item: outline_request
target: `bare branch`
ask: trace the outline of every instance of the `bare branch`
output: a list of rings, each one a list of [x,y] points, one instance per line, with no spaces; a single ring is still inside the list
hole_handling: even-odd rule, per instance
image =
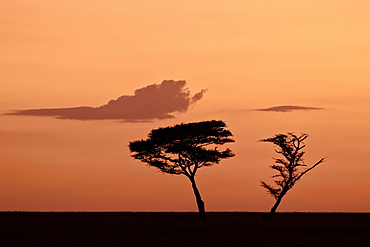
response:
[[[308,172],[313,169],[321,163],[325,161],[325,158],[322,158],[312,166],[304,171],[302,172],[301,173],[297,178],[295,181],[297,181],[304,175]]]

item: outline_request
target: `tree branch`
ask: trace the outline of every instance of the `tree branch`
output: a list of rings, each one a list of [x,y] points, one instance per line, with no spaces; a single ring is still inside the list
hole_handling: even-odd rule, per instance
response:
[[[319,161],[309,168],[304,171],[299,175],[295,181],[297,181],[304,175],[308,172],[313,169],[325,160],[325,158],[321,158]]]

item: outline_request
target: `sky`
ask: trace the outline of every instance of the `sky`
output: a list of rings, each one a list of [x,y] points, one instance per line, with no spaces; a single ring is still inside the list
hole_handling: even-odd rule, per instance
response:
[[[144,139],[152,129],[183,123],[211,120],[224,120],[236,141],[226,145],[235,153],[234,157],[198,171],[196,179],[208,211],[268,211],[275,201],[260,185],[260,181],[272,182],[273,170],[269,167],[278,156],[270,143],[257,142],[278,133],[307,133],[305,161],[309,165],[326,156],[326,161],[307,174],[284,198],[278,211],[341,212],[370,212],[370,169],[368,155],[370,148],[370,17],[368,13],[370,2],[363,0],[309,0],[293,1],[221,0],[217,1],[201,0],[116,1],[88,0],[63,1],[55,0],[0,0],[0,161],[0,211],[196,211],[196,202],[187,177],[164,174],[130,157],[129,141]]]

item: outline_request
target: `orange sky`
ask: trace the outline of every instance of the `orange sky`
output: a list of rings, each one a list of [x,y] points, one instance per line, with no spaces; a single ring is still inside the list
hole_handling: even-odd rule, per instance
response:
[[[207,210],[244,211],[268,211],[274,200],[259,185],[260,180],[269,181],[273,171],[268,167],[276,156],[270,144],[256,142],[277,133],[291,131],[308,133],[306,160],[309,165],[322,157],[327,157],[327,161],[308,174],[283,200],[279,211],[369,211],[370,168],[367,154],[370,149],[370,47],[370,17],[368,13],[370,2],[365,0],[351,1],[347,0],[327,1],[305,0],[268,1],[247,0],[223,1],[196,0],[123,1],[77,0],[73,1],[39,0],[0,0],[0,84],[0,113],[18,109],[58,108],[84,106],[98,107],[123,95],[133,95],[135,90],[166,80],[185,80],[192,94],[208,88],[203,98],[185,113],[178,113],[174,119],[137,123],[124,123],[110,120],[92,121],[61,120],[50,117],[16,116],[0,116],[0,210],[105,211],[196,211],[196,206],[188,178],[165,175],[131,158],[127,146],[129,141],[144,138],[151,129],[180,123],[216,119],[224,120],[237,141],[229,146],[237,155],[213,167],[200,169],[197,179]],[[293,105],[326,108],[313,111],[294,111],[286,113],[252,111],[278,105]]]

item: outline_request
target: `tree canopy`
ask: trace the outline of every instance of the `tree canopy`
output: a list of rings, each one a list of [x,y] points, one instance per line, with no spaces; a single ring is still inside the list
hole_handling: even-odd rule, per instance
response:
[[[229,137],[232,136],[231,132],[225,128],[226,124],[222,121],[212,120],[208,121],[189,123],[184,123],[169,127],[155,129],[150,132],[147,139],[130,142],[130,151],[134,153],[133,157],[146,163],[150,166],[157,167],[161,172],[178,175],[182,174],[188,177],[194,176],[197,169],[219,163],[221,159],[235,156],[229,148],[219,152],[217,146],[235,141]]]

